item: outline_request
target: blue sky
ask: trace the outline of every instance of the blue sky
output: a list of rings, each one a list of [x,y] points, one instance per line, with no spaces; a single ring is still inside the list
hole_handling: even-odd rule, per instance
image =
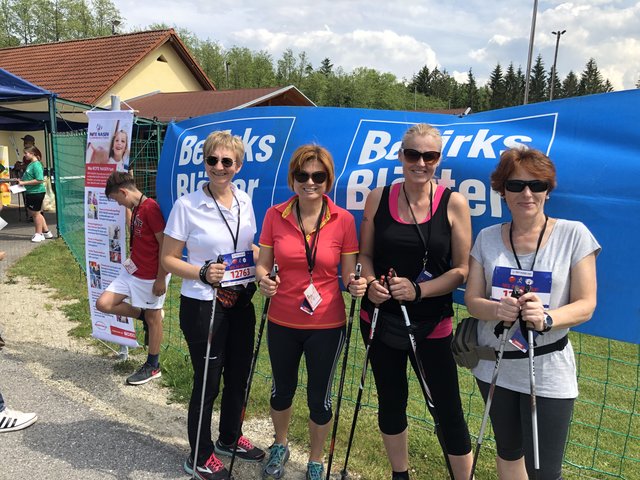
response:
[[[498,61],[505,69],[512,60],[516,66],[526,67],[534,0],[497,0],[493,1],[463,0],[413,0],[369,0],[300,0],[296,1],[256,0],[180,0],[153,0],[153,7],[138,0],[113,0],[125,19],[122,31],[161,22],[190,30],[202,39],[211,39],[226,48],[236,45],[269,52],[276,61],[287,47],[297,53],[304,50],[315,68],[326,57],[347,71],[363,66],[394,74],[399,79],[409,79],[423,66],[444,68],[459,81],[465,81],[468,69],[472,68],[479,86],[484,84]],[[586,0],[571,2],[549,0],[538,2],[533,58],[541,53],[547,69],[552,65],[556,39],[551,31],[566,30],[560,41],[557,65],[558,74],[563,79],[571,69],[579,75],[589,58],[595,58],[600,70],[612,83],[615,90],[634,88],[640,76],[640,1],[624,0]]]

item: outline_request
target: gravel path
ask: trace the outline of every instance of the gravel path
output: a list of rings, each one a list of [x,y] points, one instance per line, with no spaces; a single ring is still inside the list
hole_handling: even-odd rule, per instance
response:
[[[20,278],[0,284],[0,328],[7,345],[0,354],[0,390],[10,408],[38,412],[39,420],[31,427],[20,432],[4,433],[0,439],[0,479],[26,479],[186,479],[181,466],[188,452],[186,429],[186,407],[169,402],[169,391],[156,382],[136,387],[126,386],[125,375],[114,371],[115,360],[94,347],[91,340],[69,337],[68,332],[74,325],[59,311],[63,303],[51,298],[51,291]],[[273,431],[268,418],[246,421],[243,431],[263,449],[272,442]],[[294,444],[285,479],[303,479],[306,466],[306,454]],[[236,480],[261,478],[261,466],[239,462],[233,467]]]

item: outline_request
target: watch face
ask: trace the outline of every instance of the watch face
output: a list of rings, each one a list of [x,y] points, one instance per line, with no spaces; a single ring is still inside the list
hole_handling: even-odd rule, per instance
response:
[[[545,324],[547,327],[551,327],[553,325],[553,321],[552,317],[548,314],[546,314],[545,317]]]

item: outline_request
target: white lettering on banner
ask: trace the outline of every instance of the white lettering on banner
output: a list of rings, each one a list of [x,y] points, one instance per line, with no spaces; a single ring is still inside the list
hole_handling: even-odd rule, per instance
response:
[[[247,193],[251,199],[253,197],[253,193],[255,189],[259,187],[259,179],[249,179],[245,181],[244,179],[234,179],[233,182],[237,188]]]
[[[192,162],[196,165],[202,164],[202,147],[204,140],[198,142],[198,137],[194,135],[190,135],[185,137],[181,144],[180,151],[178,158],[178,165],[183,166]]]
[[[496,159],[506,148],[525,147],[534,139],[524,134],[507,136],[496,134],[491,135],[489,128],[480,129],[473,135],[454,135],[455,131],[451,129],[442,131],[443,157],[454,158],[463,155],[468,158],[477,158]],[[401,146],[401,141],[392,142],[392,136],[389,132],[382,130],[369,130],[363,143],[357,164],[362,165],[370,164],[380,160],[397,160],[399,150]],[[468,153],[461,153],[462,148],[468,144]]]
[[[385,186],[388,182],[389,168],[383,167],[376,171],[368,169],[353,170],[349,177],[346,193],[346,208],[350,210],[363,210],[368,195],[375,188]],[[502,205],[500,195],[490,189],[479,179],[466,179],[461,182],[458,191],[468,199],[470,206],[470,212],[472,216],[480,216],[486,213],[488,202],[490,209],[491,217],[502,218]],[[452,178],[452,169],[443,169],[437,183],[447,188],[453,189],[456,184],[456,180]],[[396,166],[393,170],[394,177],[390,184],[402,182],[402,166]]]
[[[193,172],[188,174],[180,173],[176,175],[176,186],[177,198],[195,191],[208,182],[208,177],[205,171],[200,171],[198,172]],[[259,179],[250,179],[246,180],[242,179],[236,179],[232,181],[239,189],[246,192],[251,198],[254,190],[259,187]]]
[[[376,171],[365,169],[359,170],[355,170],[350,174],[346,193],[346,208],[350,210],[363,210],[367,196],[375,188],[387,185],[388,168],[383,167]],[[396,166],[393,170],[393,174],[397,177],[390,183],[397,183],[402,181],[402,166]],[[375,185],[372,185],[376,174]]]
[[[385,131],[380,131],[370,130],[368,133],[363,145],[358,161],[358,165],[363,165],[377,161],[381,159],[393,160],[397,160],[398,156],[398,153],[401,143],[400,141],[396,142],[392,147],[388,153],[386,147],[391,141],[391,134]],[[370,157],[373,152],[374,156]]]
[[[259,162],[264,162],[269,160],[273,154],[273,146],[277,140],[275,136],[270,134],[262,136],[258,135],[252,135],[252,128],[246,128],[242,136],[245,153],[244,160],[250,162],[254,161]],[[192,163],[199,166],[203,161],[203,145],[205,140],[198,140],[198,136],[194,135],[189,135],[184,137],[180,145],[178,157],[178,166],[184,166]],[[230,129],[224,131],[231,133]]]

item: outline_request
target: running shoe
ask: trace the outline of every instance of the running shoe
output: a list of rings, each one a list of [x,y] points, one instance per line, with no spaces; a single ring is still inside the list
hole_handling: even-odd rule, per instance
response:
[[[37,414],[33,413],[25,413],[7,408],[5,408],[0,414],[0,433],[5,432],[17,431],[28,427],[37,421]]]
[[[138,370],[138,371],[128,377],[126,381],[129,385],[140,385],[146,383],[154,378],[158,378],[162,376],[160,366],[154,367],[148,363],[145,362]]]
[[[322,463],[313,461],[307,463],[306,480],[320,480],[324,479],[324,468]]]
[[[264,450],[254,446],[250,440],[244,436],[241,436],[238,441],[236,452],[236,457],[249,462],[260,462],[265,458],[266,454]],[[215,444],[215,454],[231,457],[233,453],[233,445],[225,445],[218,439]]]
[[[263,479],[280,479],[284,474],[285,470],[284,466],[289,459],[290,453],[287,444],[287,446],[275,443],[271,446],[270,455],[267,464],[263,470]]]
[[[208,459],[203,466],[197,465],[195,473],[195,478],[202,480],[231,480],[228,471],[220,460],[216,457],[214,452]],[[193,460],[190,456],[184,463],[183,467],[185,472],[189,475],[194,475]]]

